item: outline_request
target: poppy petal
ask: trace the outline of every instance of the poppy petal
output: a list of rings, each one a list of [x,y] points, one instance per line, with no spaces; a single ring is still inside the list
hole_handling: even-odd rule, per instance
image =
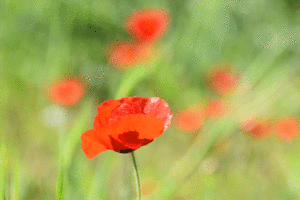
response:
[[[120,134],[123,134],[127,132],[137,132],[139,137],[135,136],[139,139],[154,139],[160,135],[163,131],[164,125],[162,121],[153,116],[149,115],[137,114],[139,115],[135,115],[125,116],[121,117],[116,120],[112,121],[111,125],[110,125],[112,133],[113,138],[118,138]],[[134,143],[134,139],[128,141],[129,144],[131,142]],[[127,138],[129,139],[128,135]]]
[[[111,135],[114,139],[119,141],[127,147],[132,149],[136,149],[143,145],[145,145],[151,142],[157,137],[162,134],[164,126],[162,121],[153,116],[141,114],[136,115],[124,116],[117,119],[111,122],[110,126],[111,130]],[[112,147],[115,149],[118,147]]]
[[[114,99],[112,100],[108,100],[104,102],[100,105],[99,104],[98,109],[97,107],[98,112],[95,118],[93,126],[94,128],[98,126],[105,126],[108,122],[110,117],[113,110],[121,104],[118,100],[114,100]]]
[[[113,147],[113,150],[117,152],[126,153],[132,152],[133,150],[133,149],[127,146],[126,146],[120,141],[116,139],[115,139],[111,136],[109,136],[110,138],[111,143]]]
[[[138,105],[139,105],[139,107],[143,110],[144,110],[144,106],[145,108],[147,102],[149,99],[150,98],[138,97],[134,97],[136,96],[130,98],[131,103],[132,102]]]
[[[128,131],[118,135],[118,139],[124,143],[129,144],[129,145],[132,149],[136,149],[153,141],[153,139],[139,139],[139,132],[135,131]]]
[[[135,114],[142,114],[143,112],[143,108],[144,108],[146,103],[148,100],[148,98],[138,97],[131,97],[129,98],[123,98],[118,101],[122,103],[119,107],[118,107],[113,110],[111,114],[111,116],[109,120],[113,120],[118,118],[118,117]]]
[[[106,146],[99,141],[96,136],[97,135],[95,130],[93,129],[87,131],[83,134],[82,134],[81,138],[82,144],[81,142],[81,147],[85,153],[87,157],[87,158],[91,159],[93,158],[100,153],[105,151],[108,150]]]
[[[131,101],[131,97],[125,97],[117,100],[122,104],[123,103],[130,102]]]
[[[170,109],[169,108],[167,103],[163,100],[157,97],[152,97],[154,98],[150,98],[146,104],[144,109],[144,113],[147,115],[150,115],[155,117],[163,122],[164,126],[164,130],[165,130],[170,126],[171,122],[173,116]]]
[[[113,110],[113,111],[109,120],[113,120],[118,118],[119,117],[128,115],[137,114],[141,114],[142,112],[142,110],[140,106],[134,103],[128,102],[121,104],[120,106]]]

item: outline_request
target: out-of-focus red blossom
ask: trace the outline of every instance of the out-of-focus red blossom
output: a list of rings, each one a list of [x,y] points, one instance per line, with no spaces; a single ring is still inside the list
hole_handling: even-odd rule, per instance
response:
[[[277,122],[275,126],[276,132],[280,139],[288,141],[291,140],[295,139],[298,135],[299,131],[299,124],[298,120],[292,117],[288,117],[288,118],[281,119],[281,120]]]
[[[175,117],[174,125],[178,128],[184,131],[188,132],[192,132],[198,130],[202,125],[204,121],[205,117],[205,113],[202,107],[200,106],[194,106],[184,111],[179,112]]]
[[[154,56],[153,48],[150,45],[146,44],[142,44],[134,42],[130,42],[118,41],[109,46],[107,54],[108,60],[111,65],[119,69],[128,69],[136,65],[144,63],[150,63]]]
[[[48,93],[50,99],[55,103],[61,106],[72,106],[74,105],[85,95],[86,91],[85,86],[81,79],[77,78],[70,78],[68,79],[64,79],[57,82],[50,86]]]
[[[230,109],[229,104],[223,101],[223,100],[218,99],[214,99],[209,101],[206,110],[206,115],[207,117],[217,119],[224,116]]]
[[[125,24],[125,27],[132,36],[133,37],[140,42],[148,41],[149,42],[156,40],[162,36],[166,30],[170,21],[170,17],[168,13],[164,10],[162,9],[141,9],[131,14],[128,18]]]
[[[91,159],[100,153],[107,150],[112,150],[121,153],[128,153],[150,143],[157,137],[163,133],[171,123],[172,115],[167,103],[163,100],[157,97],[150,98],[138,97],[127,97],[116,100],[112,99],[104,102],[98,106],[98,112],[94,120],[93,129],[89,130],[82,134],[81,139],[82,141],[81,146],[87,157],[87,158]]]
[[[271,134],[271,126],[269,122],[260,122],[256,120],[249,120],[244,122],[243,123],[243,127],[242,125],[243,130],[247,132],[249,135],[250,136],[256,139],[261,139],[265,138],[269,135]]]
[[[222,64],[217,67],[214,70],[211,75],[209,82],[210,87],[216,92],[222,95],[225,95],[232,91],[237,85],[239,78],[239,77],[237,74],[233,72],[230,65],[226,64],[224,65]]]

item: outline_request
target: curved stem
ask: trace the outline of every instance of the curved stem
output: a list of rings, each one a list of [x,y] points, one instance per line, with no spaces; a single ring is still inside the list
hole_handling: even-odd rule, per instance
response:
[[[136,172],[137,186],[138,199],[141,200],[141,190],[140,183],[139,174],[138,172],[136,160],[134,155],[134,151],[132,152],[131,153],[132,157],[135,171]]]

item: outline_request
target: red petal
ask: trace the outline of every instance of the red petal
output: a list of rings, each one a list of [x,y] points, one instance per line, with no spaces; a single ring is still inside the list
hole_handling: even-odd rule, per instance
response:
[[[109,136],[110,138],[111,143],[113,147],[113,150],[117,152],[132,152],[129,150],[133,150],[133,149],[127,146],[124,146],[126,145],[122,142],[116,139],[115,139],[111,136]]]
[[[142,112],[142,110],[140,106],[134,103],[128,102],[120,105],[120,106],[113,110],[113,111],[109,120],[113,120],[118,118],[122,116],[130,115],[135,114],[141,114]]]
[[[137,97],[129,97],[131,98],[126,97],[128,98],[123,98],[118,101],[122,103],[119,107],[118,107],[112,111],[111,116],[109,120],[113,120],[118,118],[122,116],[130,115],[135,114],[141,114],[143,113],[143,109],[148,99],[149,98]]]
[[[171,111],[169,108],[167,103],[163,100],[157,97],[152,97],[154,98],[150,98],[146,104],[144,109],[144,113],[147,115],[150,115],[155,117],[163,122],[164,126],[164,130],[166,130],[169,126],[171,123],[172,118],[173,116]]]
[[[140,106],[139,107],[143,110],[144,110],[144,106],[145,108],[147,102],[149,99],[150,98],[138,97],[134,97],[136,96],[130,98],[130,100],[131,102],[136,104]]]
[[[87,131],[83,134],[82,133],[81,140],[82,140],[81,147],[85,153],[87,157],[87,158],[91,159],[93,158],[100,153],[105,151],[108,150],[107,148],[100,140],[96,139],[97,134],[96,130],[92,129]]]
[[[124,116],[110,122],[110,134],[113,139],[118,141],[125,146],[131,149],[136,149],[151,142],[151,141],[163,133],[163,125],[162,121],[153,116],[141,114],[136,115]],[[113,149],[115,150],[119,150],[120,146],[114,146]],[[112,141],[112,145],[114,145],[113,143]]]
[[[117,100],[121,103],[121,104],[126,102],[130,102],[131,101],[131,97],[125,97]]]
[[[94,126],[94,128],[98,126],[105,126],[108,122],[110,117],[113,110],[121,104],[118,100],[111,99],[113,100],[104,101],[100,106],[99,104],[98,109],[97,107],[98,113],[95,118],[93,126]]]
[[[139,139],[139,132],[135,131],[130,131],[128,132],[124,132],[123,134],[119,134],[118,137],[119,140],[124,143],[128,145],[129,143],[129,145],[132,149],[136,149],[153,141],[153,139]]]

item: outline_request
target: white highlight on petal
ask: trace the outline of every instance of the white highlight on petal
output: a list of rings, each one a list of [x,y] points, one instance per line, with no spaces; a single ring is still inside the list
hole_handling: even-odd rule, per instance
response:
[[[170,126],[173,115],[172,114],[168,114],[167,117],[167,119],[165,123],[164,130],[164,131]]]
[[[150,102],[152,103],[156,103],[159,99],[158,97],[152,97],[154,98],[150,98]]]
[[[152,97],[154,98],[150,98],[150,102],[147,103],[144,109],[144,113],[147,115],[151,115],[156,117],[157,119],[161,120],[164,124],[164,131],[170,126],[171,122],[173,116],[170,109],[169,108],[168,104],[163,100],[157,97]]]
[[[42,116],[43,114],[43,119],[44,123],[51,127],[58,127],[64,123],[66,122],[66,112],[64,108],[56,106],[47,106],[43,111]]]

